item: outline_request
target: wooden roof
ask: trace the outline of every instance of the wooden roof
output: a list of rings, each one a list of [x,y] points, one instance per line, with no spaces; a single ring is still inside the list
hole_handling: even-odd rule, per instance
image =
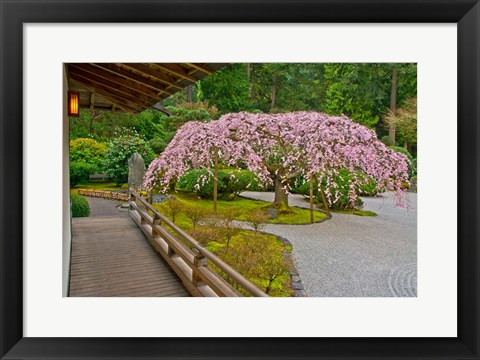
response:
[[[84,108],[138,113],[152,106],[206,76],[220,69],[226,65],[218,63],[66,63],[69,89],[80,93],[80,107]]]

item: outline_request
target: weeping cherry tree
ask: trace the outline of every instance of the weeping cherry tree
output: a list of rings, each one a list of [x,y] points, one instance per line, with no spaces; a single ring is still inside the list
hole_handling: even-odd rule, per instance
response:
[[[375,132],[343,116],[335,117],[316,112],[295,112],[279,114],[252,114],[243,112],[224,115],[218,120],[207,123],[190,122],[184,125],[179,131],[163,153],[151,163],[144,180],[144,186],[148,188],[158,187],[162,191],[166,191],[170,182],[176,179],[190,169],[205,168],[216,178],[216,170],[219,162],[228,166],[245,167],[252,171],[264,184],[275,184],[275,196],[274,205],[279,206],[288,206],[288,188],[292,179],[301,176],[311,181],[316,176],[318,187],[323,179],[328,184],[324,195],[327,202],[332,203],[339,194],[334,189],[338,187],[334,176],[339,169],[348,169],[354,174],[360,172],[368,175],[378,182],[380,189],[396,190],[400,195],[402,191],[402,183],[408,179],[406,157],[389,149],[378,140]],[[350,184],[349,199],[353,204],[358,196],[355,190],[364,177],[354,175]],[[207,179],[199,179],[198,187]]]

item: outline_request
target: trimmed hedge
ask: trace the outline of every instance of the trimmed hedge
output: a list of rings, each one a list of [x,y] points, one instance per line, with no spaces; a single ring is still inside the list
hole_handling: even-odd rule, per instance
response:
[[[72,217],[88,217],[90,214],[90,209],[88,201],[83,197],[78,195],[71,195],[71,205]]]
[[[260,186],[257,178],[251,171],[245,170],[222,169],[218,171],[218,195],[219,199],[228,200],[232,200],[240,193],[247,190],[256,191],[261,190],[265,191],[265,189]],[[187,192],[192,192],[203,198],[213,198],[213,175],[209,173],[205,168],[200,170],[190,170],[180,177],[176,185],[179,190]]]

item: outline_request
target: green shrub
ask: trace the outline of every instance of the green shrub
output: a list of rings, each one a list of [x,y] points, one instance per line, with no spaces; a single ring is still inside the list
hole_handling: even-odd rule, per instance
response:
[[[70,184],[72,187],[82,182],[86,182],[91,174],[93,174],[97,171],[97,167],[94,165],[81,162],[70,162]]]
[[[133,130],[123,129],[115,138],[110,141],[104,163],[104,167],[109,178],[115,181],[118,186],[128,181],[128,161],[134,153],[139,153],[143,158],[146,168],[153,159],[155,155],[145,139]]]
[[[377,195],[380,192],[378,188],[378,183],[371,176],[364,174],[357,174],[357,176],[361,176],[364,178],[363,179],[362,183],[358,186],[357,191],[358,195],[362,196],[366,196],[373,197]]]
[[[376,196],[379,191],[377,182],[369,176],[361,173],[356,173],[354,174],[345,169],[340,169],[337,175],[333,176],[332,180],[338,184],[338,188],[330,187],[330,191],[333,195],[337,189],[338,195],[329,204],[332,209],[345,209],[358,208],[363,205],[363,201],[359,197],[355,204],[351,204],[350,200],[348,196],[350,188],[350,184],[354,176],[360,177],[362,181],[360,185],[355,188],[358,196]],[[291,190],[292,192],[309,196],[310,183],[302,178],[298,178],[296,182],[297,185],[294,185]],[[314,196],[319,204],[323,204],[321,193],[317,191],[317,183],[315,180],[313,185],[314,191]],[[322,179],[321,189],[325,192],[327,188],[326,179]]]
[[[86,163],[97,167],[97,171],[101,171],[103,162],[107,151],[107,146],[93,139],[89,138],[79,138],[70,141],[70,162],[77,162]]]
[[[257,190],[261,188],[256,177],[251,171],[245,170],[221,169],[218,173],[217,191],[219,199],[228,200],[232,200],[240,193],[246,190]],[[213,198],[213,175],[204,169],[199,170],[191,170],[187,172],[181,177],[177,183],[178,189],[188,192],[192,192],[199,196],[210,199]]]
[[[219,243],[222,239],[221,235],[218,228],[213,226],[197,226],[196,228],[192,228],[188,230],[188,234],[200,243],[206,246],[210,242],[214,242]]]
[[[83,197],[78,195],[71,195],[71,205],[72,217],[88,217],[90,214],[90,209],[88,201]]]
[[[381,142],[383,142],[385,145],[390,146],[394,146],[390,140],[390,139],[389,135],[386,135],[380,138]]]
[[[149,141],[149,145],[154,153],[157,154],[159,154],[164,151],[168,144],[171,139],[170,137],[166,138],[160,137],[155,137]]]

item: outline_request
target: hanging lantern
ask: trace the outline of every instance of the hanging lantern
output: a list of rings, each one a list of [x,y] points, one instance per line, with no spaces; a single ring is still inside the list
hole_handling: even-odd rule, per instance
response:
[[[68,91],[68,116],[77,117],[79,116],[79,106],[80,96],[79,92]]]

